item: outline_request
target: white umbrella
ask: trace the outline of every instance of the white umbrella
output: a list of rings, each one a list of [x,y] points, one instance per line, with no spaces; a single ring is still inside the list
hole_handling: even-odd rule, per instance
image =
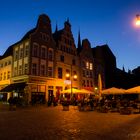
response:
[[[82,92],[79,90],[74,88],[70,89],[72,88],[65,90],[61,91],[61,94],[68,93],[72,94],[71,93],[73,94]]]
[[[93,94],[95,92],[84,89],[79,90],[82,91],[79,93],[88,94]]]
[[[110,95],[110,94],[114,95],[117,94],[115,95],[120,94],[125,94],[125,89],[124,89],[113,87],[108,89],[102,90],[102,94],[106,95]]]
[[[131,94],[136,93],[140,94],[140,86],[137,86],[126,90],[126,94],[127,93]]]

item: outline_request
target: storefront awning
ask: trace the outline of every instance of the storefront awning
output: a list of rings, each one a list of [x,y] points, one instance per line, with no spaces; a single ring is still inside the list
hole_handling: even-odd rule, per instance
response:
[[[20,83],[17,83],[11,84],[7,86],[1,90],[0,91],[1,92],[13,92],[11,91],[19,92],[23,92],[25,87],[27,84],[24,82]]]

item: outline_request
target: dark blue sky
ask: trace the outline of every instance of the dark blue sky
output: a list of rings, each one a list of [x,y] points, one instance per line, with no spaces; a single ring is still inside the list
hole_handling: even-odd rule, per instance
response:
[[[116,57],[117,63],[117,67],[122,68],[124,64],[126,70],[135,68],[140,65],[140,28],[134,26],[133,22],[136,14],[140,14],[140,0],[1,0],[0,7],[0,54],[2,55],[9,46],[21,39],[26,32],[31,29],[35,27],[37,22],[38,16],[43,13],[45,13],[50,17],[52,25],[52,29],[54,32],[57,21],[58,29],[63,28],[64,21],[69,17],[72,28],[73,33],[75,40],[76,45],[77,43],[77,39],[79,28],[80,30],[82,39],[88,38],[91,43],[92,47],[104,44],[108,44],[112,51]]]

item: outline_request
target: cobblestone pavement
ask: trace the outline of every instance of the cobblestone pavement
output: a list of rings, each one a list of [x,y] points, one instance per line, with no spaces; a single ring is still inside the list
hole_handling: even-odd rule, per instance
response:
[[[95,111],[83,112],[79,112],[76,107],[71,106],[69,111],[62,111],[62,106],[50,107],[41,106],[39,107],[31,107],[22,109],[18,109],[15,111],[9,111],[7,106],[3,110],[0,106],[0,140],[140,140],[140,115],[136,114],[128,115],[121,115],[118,113],[100,113]]]

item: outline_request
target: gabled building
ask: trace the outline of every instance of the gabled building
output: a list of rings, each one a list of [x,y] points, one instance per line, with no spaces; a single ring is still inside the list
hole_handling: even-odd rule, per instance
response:
[[[78,43],[78,47],[77,49],[80,60],[80,71],[79,69],[80,75],[80,87],[84,89],[91,90],[89,91],[94,91],[95,87],[94,82],[94,62],[91,46],[89,41],[87,40],[89,39],[86,39],[82,40],[82,46],[81,43],[80,34],[79,32]]]
[[[57,30],[57,27],[55,32],[53,35],[54,39],[56,43],[55,63],[55,74],[57,81],[57,86],[55,87],[57,91],[56,93],[58,97],[59,95],[61,90],[67,89],[70,88],[79,88],[79,76],[80,78],[79,71],[79,58],[77,55],[76,47],[75,43],[71,29],[71,25],[68,19],[64,24],[64,28],[60,30]]]
[[[95,64],[95,60],[99,57],[95,57],[90,43],[88,39],[84,39],[81,44],[80,34],[79,33],[78,49],[76,47],[72,32],[71,27],[69,20],[64,22],[64,26],[60,31],[56,27],[56,31],[52,34],[51,22],[48,16],[44,14],[39,16],[36,27],[26,33],[24,37],[19,41],[8,48],[5,54],[1,57],[0,64],[4,64],[7,60],[12,62],[8,65],[0,69],[2,74],[2,80],[4,80],[4,74],[6,69],[6,73],[10,75],[10,79],[7,81],[0,81],[1,92],[13,93],[9,96],[21,96],[25,98],[29,102],[35,103],[38,102],[52,101],[54,96],[58,99],[61,91],[66,89],[73,88],[81,89],[84,88],[95,92],[96,82],[96,74],[95,74],[97,66]]]

